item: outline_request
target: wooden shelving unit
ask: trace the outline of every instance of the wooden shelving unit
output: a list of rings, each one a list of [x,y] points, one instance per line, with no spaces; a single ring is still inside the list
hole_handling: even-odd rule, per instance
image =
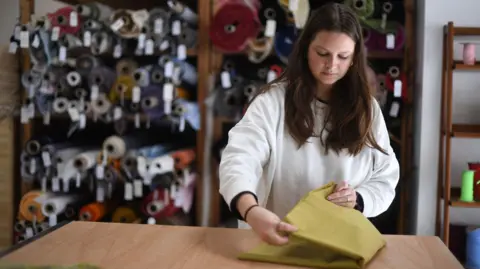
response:
[[[450,207],[480,208],[480,202],[464,202],[459,200],[460,194],[458,188],[452,188],[451,183],[451,161],[452,139],[457,138],[480,138],[480,125],[470,124],[453,124],[452,115],[453,83],[453,71],[480,71],[480,62],[473,65],[468,65],[453,59],[454,51],[454,38],[457,36],[473,36],[480,35],[480,28],[466,27],[455,27],[453,21],[444,26],[443,49],[443,73],[442,88],[441,115],[441,123],[439,147],[438,174],[437,213],[437,234],[442,234],[444,243],[449,246]],[[443,230],[441,233],[442,221],[441,217],[442,213],[441,204],[442,199],[444,200],[443,215]]]
[[[197,226],[204,221],[202,218],[204,209],[202,205],[204,200],[210,198],[203,196],[204,191],[202,178],[203,172],[203,159],[205,131],[205,107],[204,102],[207,95],[209,84],[210,43],[208,34],[210,21],[211,4],[210,1],[198,1],[196,4],[197,8],[196,12],[198,16],[198,33],[197,48],[187,50],[187,56],[195,56],[197,60],[198,83],[197,88],[197,98],[200,110],[201,127],[197,134],[196,144],[197,146],[197,171],[198,173],[196,191],[196,204],[195,213]],[[152,0],[138,0],[134,1],[126,0],[56,0],[60,2],[71,5],[84,4],[90,2],[98,2],[109,6],[115,9],[130,9],[134,10],[143,9],[150,9],[159,5],[158,1]],[[27,140],[31,138],[34,131],[34,125],[32,120],[27,124],[20,124],[20,135],[16,144],[16,152],[20,153]],[[20,12],[20,21],[21,25],[28,24],[34,11],[35,0],[19,0]],[[18,211],[18,205],[21,197],[31,189],[31,185],[24,183],[17,183],[14,201],[15,207],[13,210],[15,215]],[[21,72],[31,68],[30,58],[27,50],[23,49],[19,49],[19,54],[22,67]],[[16,169],[18,172],[20,154],[15,157],[17,163]],[[14,182],[22,182],[17,172],[17,178]],[[213,225],[210,219],[206,221],[208,225]],[[190,1],[182,1],[187,3]]]
[[[403,234],[407,233],[408,222],[410,221],[409,202],[411,199],[412,178],[413,126],[413,99],[415,79],[415,27],[416,23],[415,18],[415,0],[403,0],[403,5],[405,17],[404,26],[406,36],[404,49],[400,51],[367,51],[368,60],[395,60],[401,62],[401,71],[406,74],[408,87],[408,97],[402,108],[403,109],[400,130],[399,134],[390,133],[390,138],[393,144],[397,143],[400,147],[400,157],[401,174],[399,183],[400,187],[399,197],[400,203],[397,219],[397,234]],[[211,63],[210,72],[218,76],[221,68],[224,57],[235,55],[242,55],[244,52],[236,53],[222,53],[212,47],[211,52]],[[219,139],[222,135],[222,125],[225,123],[234,123],[233,119],[226,119],[222,117],[215,118],[215,139]],[[223,201],[218,192],[218,178],[212,181],[215,183],[213,195],[219,196],[213,200]],[[215,220],[220,220],[220,210],[217,208],[212,211]],[[216,173],[218,169],[218,164],[212,164],[213,171],[212,176],[218,177]],[[214,13],[215,7],[215,0],[212,0],[212,14]]]

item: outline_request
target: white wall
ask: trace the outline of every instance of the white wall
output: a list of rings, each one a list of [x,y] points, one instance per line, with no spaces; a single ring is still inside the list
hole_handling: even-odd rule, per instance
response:
[[[19,0],[2,0],[1,3],[0,14],[0,18],[2,18],[2,24],[0,24],[0,44],[4,44],[8,43],[13,30],[13,27],[19,17]],[[59,2],[51,0],[35,0],[35,14],[41,16],[53,11],[65,5]]]
[[[480,0],[464,0],[460,1],[442,0],[421,0],[417,2],[418,14],[418,33],[417,40],[418,62],[416,94],[416,104],[417,116],[415,124],[415,155],[414,160],[418,168],[416,174],[418,198],[416,203],[414,233],[424,235],[433,235],[435,231],[436,209],[437,170],[439,137],[441,89],[442,73],[442,42],[443,26],[452,20],[456,26],[473,26],[480,27],[480,18],[477,13],[480,8]],[[453,75],[453,122],[458,123],[480,123],[480,84],[479,73],[458,71]],[[455,187],[460,185],[460,177],[462,170],[466,169],[468,161],[480,160],[480,140],[464,139],[454,139],[452,145],[452,183]],[[480,210],[455,208],[450,211],[453,223],[480,224]],[[455,59],[461,59],[461,45],[457,44],[455,50]],[[475,40],[480,43],[480,38],[461,38],[455,37],[455,41]],[[477,46],[477,59],[480,59],[480,46]]]

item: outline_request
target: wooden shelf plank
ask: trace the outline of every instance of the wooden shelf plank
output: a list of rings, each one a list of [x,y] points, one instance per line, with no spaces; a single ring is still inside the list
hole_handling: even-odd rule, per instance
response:
[[[461,61],[454,61],[453,69],[455,70],[466,71],[476,71],[476,70],[480,71],[480,62],[476,62],[474,65],[469,65],[465,64]]]
[[[470,124],[453,124],[452,127],[452,135],[453,137],[464,138],[480,138],[480,125]]]
[[[480,202],[474,201],[476,202],[467,202],[461,201],[457,199],[451,199],[450,203],[450,206],[455,207],[472,208],[480,208]]]
[[[456,36],[465,36],[480,35],[480,28],[476,27],[454,27],[453,30],[454,28],[453,34]]]

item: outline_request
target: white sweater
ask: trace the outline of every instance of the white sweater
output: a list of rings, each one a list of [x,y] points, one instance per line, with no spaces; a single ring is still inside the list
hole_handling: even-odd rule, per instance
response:
[[[372,128],[378,145],[388,152],[389,156],[367,146],[355,157],[344,151],[337,155],[333,150],[326,154],[319,138],[312,137],[300,149],[286,129],[284,108],[285,90],[283,84],[277,84],[269,91],[257,97],[249,107],[241,120],[230,130],[228,143],[223,152],[219,169],[220,191],[228,205],[237,194],[246,190],[256,194],[260,205],[265,207],[283,218],[306,193],[331,181],[340,182],[344,180],[349,184],[362,196],[364,203],[363,214],[367,217],[374,217],[386,211],[391,204],[395,195],[395,188],[399,179],[399,165],[390,143],[389,135],[378,102],[373,102],[374,118]],[[318,100],[312,105],[316,114],[315,130],[318,134],[322,128],[326,105]],[[244,222],[240,221],[239,228],[249,228]]]

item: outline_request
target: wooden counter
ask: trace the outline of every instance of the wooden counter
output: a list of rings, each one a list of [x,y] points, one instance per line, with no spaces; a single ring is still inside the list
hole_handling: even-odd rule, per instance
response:
[[[70,265],[78,263],[88,263],[99,266],[103,269],[208,269],[218,268],[223,269],[295,269],[296,267],[236,260],[236,255],[255,246],[259,241],[252,231],[223,228],[213,228],[104,223],[72,222],[12,252],[1,258],[0,262],[11,262],[20,264],[39,265]],[[386,236],[387,247],[383,249],[369,265],[367,269],[459,269],[463,268],[438,237],[398,236]]]

